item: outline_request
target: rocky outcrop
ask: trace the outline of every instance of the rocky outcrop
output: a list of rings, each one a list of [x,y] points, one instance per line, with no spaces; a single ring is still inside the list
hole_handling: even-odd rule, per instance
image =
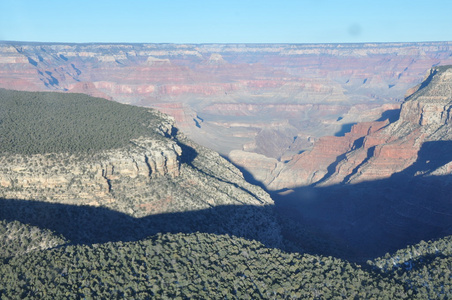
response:
[[[364,142],[362,149],[355,150],[356,152],[369,151],[373,152],[363,164],[358,166],[355,172],[347,181],[352,183],[372,179],[386,178],[409,167],[419,159],[418,154],[425,143],[448,141],[452,140],[452,129],[450,125],[450,112],[452,108],[452,67],[438,67],[432,69],[424,82],[419,87],[418,91],[406,99],[401,108],[400,119],[378,132],[368,137]],[[442,175],[449,174],[442,171]]]
[[[429,125],[436,126],[440,126],[451,123],[452,117],[450,110],[450,106],[452,91],[452,73],[449,67],[445,66],[431,69],[428,75],[422,83],[416,87],[417,91],[408,97],[401,112],[401,122],[411,122],[411,123],[423,126]]]
[[[388,178],[394,174],[404,171],[419,160],[419,153],[425,143],[447,141],[452,140],[452,129],[450,125],[452,104],[452,67],[438,67],[432,69],[424,81],[417,87],[417,91],[406,99],[401,108],[400,117],[397,121],[390,123],[386,121],[370,123],[360,123],[352,127],[351,132],[346,133],[344,137],[325,137],[316,142],[312,150],[301,154],[293,158],[269,185],[270,189],[280,189],[313,184],[322,185],[328,185],[342,183],[355,183]],[[427,173],[442,175],[450,174],[450,161],[446,160],[430,169]],[[421,172],[417,175],[426,175],[426,172]],[[434,152],[428,156],[435,157]]]
[[[180,175],[180,157],[182,151],[179,145],[173,140],[154,140],[147,138],[131,140],[129,147],[122,149],[110,150],[98,153],[91,157],[81,155],[59,153],[39,154],[28,156],[18,155],[14,156],[6,155],[1,156],[3,169],[0,174],[0,184],[2,188],[0,197],[10,198],[50,200],[54,202],[75,204],[86,203],[94,205],[101,205],[113,201],[114,197],[111,191],[116,190],[116,183],[126,180],[134,180],[136,186],[144,186],[151,180],[159,176],[167,176],[174,178]]]
[[[363,138],[367,135],[377,131],[389,123],[387,120],[385,121],[361,123],[354,125],[351,130],[342,137],[331,136],[323,137],[316,141],[312,149],[296,155],[287,163],[284,166],[280,172],[267,186],[269,189],[276,190],[308,185],[315,183],[321,182],[330,177],[335,170],[334,167],[340,160],[344,158],[346,153],[361,146]]]
[[[256,182],[267,186],[281,170],[284,164],[274,158],[271,158],[264,155],[240,150],[234,150],[229,153],[228,159],[235,165],[240,166],[248,166],[242,171],[246,174],[248,172],[251,177],[248,178],[248,181],[252,182]]]

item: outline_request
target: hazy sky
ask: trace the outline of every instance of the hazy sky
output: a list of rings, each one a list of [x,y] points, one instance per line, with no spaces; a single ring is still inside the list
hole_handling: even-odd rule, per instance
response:
[[[74,1],[24,0],[0,0],[0,40],[55,42],[120,42],[171,43],[324,43],[359,42],[452,41],[452,1],[384,0],[375,1],[369,0],[286,0],[227,0],[162,0],[158,1],[132,0],[82,0]]]

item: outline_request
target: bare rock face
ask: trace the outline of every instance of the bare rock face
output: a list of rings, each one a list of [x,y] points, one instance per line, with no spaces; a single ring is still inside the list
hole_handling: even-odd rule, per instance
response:
[[[428,77],[419,87],[418,91],[406,99],[401,109],[400,119],[365,140],[362,151],[373,152],[363,164],[357,168],[355,174],[350,175],[349,182],[358,182],[371,179],[387,178],[393,174],[404,170],[417,161],[419,152],[425,143],[447,141],[452,140],[450,121],[450,112],[452,105],[452,69],[448,67],[438,67],[431,70]]]
[[[249,172],[252,176],[254,181],[256,181],[264,185],[264,186],[268,186],[277,174],[282,170],[283,164],[276,159],[265,156],[264,155],[240,150],[231,151],[228,157],[230,161],[236,165],[241,166],[248,166],[244,172]]]
[[[416,92],[408,97],[406,102],[404,104],[404,108],[401,112],[401,116],[402,122],[409,122],[423,126],[425,125],[440,126],[450,123],[452,117],[450,113],[450,99],[452,92],[451,81],[452,83],[452,73],[448,67],[438,67],[430,70],[423,83],[422,83],[416,87]]]
[[[268,186],[269,189],[276,190],[308,185],[320,182],[331,176],[335,166],[339,160],[344,158],[346,153],[360,146],[364,137],[380,129],[389,123],[386,120],[379,122],[374,122],[360,123],[353,126],[350,132],[341,137],[331,136],[323,137],[314,143],[312,150],[304,152],[295,156],[284,166],[280,172],[271,182]]]
[[[106,205],[115,200],[115,195],[111,192],[125,181],[134,180],[135,187],[145,186],[154,178],[161,176],[167,176],[174,178],[180,175],[180,163],[179,159],[182,151],[175,141],[169,140],[154,140],[146,138],[131,141],[129,147],[120,149],[104,151],[91,157],[82,155],[58,153],[38,154],[29,156],[19,155],[12,156],[8,155],[2,155],[3,167],[0,175],[1,197],[8,198],[47,200],[60,203],[75,204]]]

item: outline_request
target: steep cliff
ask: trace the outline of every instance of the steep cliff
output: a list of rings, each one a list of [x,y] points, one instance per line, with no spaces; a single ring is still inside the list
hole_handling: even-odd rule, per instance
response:
[[[447,141],[452,140],[451,114],[452,100],[452,68],[445,66],[433,68],[423,82],[415,88],[415,92],[407,97],[401,108],[399,119],[391,123],[387,120],[379,122],[359,123],[353,126],[350,132],[343,137],[322,137],[314,144],[313,149],[298,155],[285,165],[275,179],[268,184],[269,189],[281,189],[312,184],[325,185],[341,183],[355,183],[364,181],[388,178],[392,175],[402,171],[418,161],[419,153],[424,143]],[[451,174],[451,161],[445,161],[438,164],[431,162],[431,168],[417,173],[424,175],[431,174],[442,175]]]
[[[440,157],[439,153],[424,153],[432,142],[445,143],[452,140],[451,112],[452,106],[452,67],[445,66],[432,69],[424,81],[417,87],[417,91],[408,97],[402,105],[399,120],[390,124],[384,128],[368,135],[364,138],[362,146],[347,154],[347,159],[339,163],[336,169],[336,175],[326,182],[346,182],[353,183],[368,180],[387,178],[393,174],[405,170],[421,159],[427,155],[431,157],[427,163],[431,166],[426,170],[418,170],[419,172],[412,175],[445,175],[450,174],[452,170],[450,161],[431,161]],[[354,161],[351,167],[347,160]],[[362,153],[368,153],[365,157]],[[364,157],[362,160],[356,157]]]

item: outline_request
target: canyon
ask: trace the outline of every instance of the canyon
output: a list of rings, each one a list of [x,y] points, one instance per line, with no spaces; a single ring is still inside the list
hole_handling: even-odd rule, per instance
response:
[[[437,67],[430,70],[424,81],[414,88],[415,92],[407,97],[401,107],[399,119],[393,121],[387,120],[371,122],[361,122],[353,125],[350,131],[339,137],[335,136],[321,137],[310,150],[294,156],[291,161],[284,165],[276,176],[265,185],[271,190],[310,185],[350,184],[387,178],[406,169],[418,159],[418,154],[424,143],[447,141],[452,140],[451,116],[450,112],[452,103],[452,67]],[[431,163],[428,173],[439,175],[448,175],[451,171],[451,162],[445,160],[439,165]],[[271,171],[275,172],[278,167],[277,163]]]
[[[24,160],[15,159],[2,176],[3,197],[10,198],[21,188],[20,198],[46,201],[45,197],[57,199],[63,190],[69,190],[76,201],[86,201],[75,185],[64,185],[75,180],[90,181],[95,200],[88,205],[109,207],[135,217],[181,211],[242,204],[265,207],[274,205],[284,220],[281,228],[273,226],[273,216],[258,217],[249,224],[269,223],[267,232],[260,231],[254,235],[270,245],[278,245],[282,242],[275,237],[279,229],[295,251],[307,251],[362,261],[425,239],[442,237],[451,234],[450,188],[451,180],[451,69],[439,66],[452,64],[452,42],[299,45],[283,44],[217,44],[195,45],[160,44],[72,44],[0,42],[0,87],[28,91],[51,91],[63,93],[81,93],[122,103],[156,109],[173,117],[180,133],[174,133],[171,125],[164,135],[171,140],[163,146],[155,142],[143,141],[147,146],[111,153],[97,162],[86,160],[87,169],[72,176],[66,169],[51,178],[40,175],[46,168],[27,173]],[[248,213],[239,213],[228,223],[234,233],[243,236],[235,225]],[[29,187],[32,178],[47,186],[38,193],[31,194]],[[162,186],[168,190],[176,186],[184,193],[157,192]],[[264,191],[245,182],[244,178],[265,188],[271,194],[272,200]],[[144,195],[155,195],[159,200],[154,204],[147,203]],[[146,157],[155,157],[154,165],[148,164]],[[224,157],[234,163],[242,173],[227,163]],[[110,200],[109,187],[117,198]],[[202,146],[198,146],[186,139],[185,135]],[[130,186],[138,192],[131,193],[126,190]],[[327,245],[318,250],[319,241]],[[185,196],[192,200],[189,204],[184,202]],[[26,158],[36,162],[41,157]]]

